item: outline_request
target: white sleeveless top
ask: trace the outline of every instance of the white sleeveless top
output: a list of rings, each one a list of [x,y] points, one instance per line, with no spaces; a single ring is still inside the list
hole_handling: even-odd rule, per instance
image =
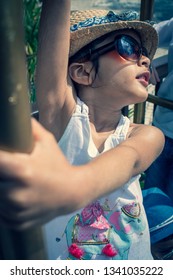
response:
[[[139,175],[131,179],[128,183],[112,193],[92,203],[83,209],[77,211],[68,215],[63,216],[56,218],[44,226],[44,230],[47,249],[49,259],[79,259],[83,260],[98,259],[113,259],[118,260],[125,259],[152,259],[150,251],[150,241],[148,225],[144,209],[142,203],[142,195],[139,183]],[[96,157],[99,153],[92,139],[89,122],[88,111],[88,107],[78,99],[76,110],[72,117],[59,143],[63,152],[72,164],[77,165],[86,163]],[[127,117],[121,116],[120,121],[114,133],[109,136],[105,142],[104,148],[103,152],[115,147],[120,143],[125,140],[129,128],[130,122]]]

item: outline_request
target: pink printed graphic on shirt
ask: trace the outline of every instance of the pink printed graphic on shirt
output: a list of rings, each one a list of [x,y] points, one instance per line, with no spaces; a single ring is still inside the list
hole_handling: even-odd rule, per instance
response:
[[[129,251],[131,247],[132,240],[136,240],[145,228],[142,217],[139,218],[141,212],[139,204],[135,201],[118,208],[115,212],[108,210],[104,211],[104,203],[102,207],[98,201],[92,203],[86,207],[82,210],[81,214],[78,214],[71,219],[68,225],[67,233],[67,237],[69,246],[69,253],[74,257],[79,259],[78,255],[84,259],[91,259],[93,255],[105,255],[112,258],[117,259],[127,259]],[[82,248],[82,251],[78,250]]]
[[[103,215],[104,213],[103,209],[98,201],[95,202],[90,204],[82,210],[82,211],[77,222],[76,223],[75,232],[75,236],[77,236],[77,240],[75,242],[103,242],[107,242],[107,232],[110,227],[110,225],[107,220]]]
[[[98,201],[95,202],[90,204],[82,210],[80,217],[81,217],[80,221],[79,222],[80,225],[90,225],[96,222],[96,223],[98,227],[102,227],[101,223],[102,221],[103,223],[103,227],[104,229],[104,224],[105,222],[103,218],[101,222],[100,222],[99,223],[101,215],[102,217],[104,213],[103,209]]]
[[[114,213],[110,216],[109,220],[112,225],[114,225],[114,226],[117,230],[121,230],[121,228],[119,222],[119,218],[121,214],[121,212],[112,212]]]

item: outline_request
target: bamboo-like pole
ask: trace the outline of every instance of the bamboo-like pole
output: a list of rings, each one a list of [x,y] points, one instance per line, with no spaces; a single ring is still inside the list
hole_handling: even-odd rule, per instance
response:
[[[25,54],[23,18],[23,0],[1,0],[0,17],[0,37],[1,41],[0,52],[0,128],[0,149],[11,151],[16,151],[24,153],[30,153],[32,150],[32,139],[30,115],[30,109],[28,92],[26,63]],[[10,230],[4,227],[0,227],[0,258],[8,260],[17,259],[46,259],[46,255],[44,249],[44,243],[41,228],[39,227],[32,229],[21,231]]]
[[[0,52],[0,124],[0,147],[4,149],[25,152],[30,152],[32,149],[32,145],[30,117],[30,109],[28,99],[28,93],[26,68],[24,44],[24,38],[21,0],[17,1],[3,0],[1,1],[0,16],[0,37],[1,41]]]

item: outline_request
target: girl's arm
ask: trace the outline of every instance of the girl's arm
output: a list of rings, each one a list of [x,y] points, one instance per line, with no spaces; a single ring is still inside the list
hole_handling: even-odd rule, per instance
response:
[[[46,222],[59,215],[64,215],[87,205],[88,203],[113,191],[125,184],[129,179],[145,170],[160,153],[163,147],[164,141],[163,135],[157,128],[149,126],[136,126],[128,139],[118,146],[102,154],[89,163],[82,166],[71,166],[66,159],[60,150],[52,134],[45,130],[40,124],[33,120],[33,132],[35,141],[35,145],[31,154],[9,153],[0,150],[0,221],[11,227],[18,228],[24,228]]]
[[[70,37],[70,0],[43,0],[42,12],[41,14],[39,36],[37,69],[36,72],[36,84],[37,100],[39,112],[39,117],[40,121],[47,129],[53,133],[58,141],[61,136],[73,110],[75,105],[75,101],[73,97],[71,86],[67,84],[67,76],[68,60]]]

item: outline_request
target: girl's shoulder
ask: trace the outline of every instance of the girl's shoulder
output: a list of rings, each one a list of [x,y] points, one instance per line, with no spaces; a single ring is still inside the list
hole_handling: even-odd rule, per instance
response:
[[[127,133],[127,138],[133,137],[139,135],[143,136],[145,138],[154,138],[156,141],[158,137],[160,138],[164,138],[163,134],[160,129],[159,129],[156,127],[151,125],[139,124],[131,123],[129,127],[128,134]]]

